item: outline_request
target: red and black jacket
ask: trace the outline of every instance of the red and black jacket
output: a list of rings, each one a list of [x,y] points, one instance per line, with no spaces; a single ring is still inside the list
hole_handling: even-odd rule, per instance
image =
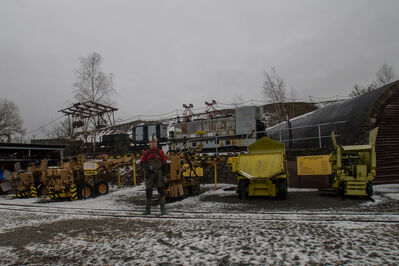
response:
[[[144,152],[141,158],[141,162],[144,163],[145,163],[151,160],[158,160],[162,161],[163,165],[166,166],[166,157],[164,153],[161,149],[155,148],[157,149],[149,149],[145,151]]]

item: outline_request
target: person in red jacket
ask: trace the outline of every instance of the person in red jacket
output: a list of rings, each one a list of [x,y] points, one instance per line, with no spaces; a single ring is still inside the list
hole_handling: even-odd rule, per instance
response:
[[[165,207],[165,197],[164,184],[166,181],[166,157],[163,151],[157,147],[157,141],[156,137],[152,137],[149,143],[149,149],[143,152],[141,162],[144,166],[144,174],[146,190],[146,208],[143,214],[147,215],[151,213],[151,205],[153,189],[155,187],[157,188],[159,197],[161,214],[162,215],[166,214]]]

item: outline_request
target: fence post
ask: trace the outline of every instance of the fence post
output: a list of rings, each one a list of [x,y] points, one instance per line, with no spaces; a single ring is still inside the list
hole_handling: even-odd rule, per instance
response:
[[[279,132],[279,141],[282,142],[282,134],[280,129]]]

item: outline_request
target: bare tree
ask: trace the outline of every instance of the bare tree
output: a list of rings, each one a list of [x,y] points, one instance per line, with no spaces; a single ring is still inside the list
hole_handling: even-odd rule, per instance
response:
[[[61,139],[67,139],[71,134],[71,126],[68,120],[69,119],[64,119],[53,126],[50,131],[47,132],[47,136],[48,138]]]
[[[281,122],[285,120],[287,113],[284,104],[286,100],[286,92],[284,79],[277,74],[276,69],[272,66],[270,73],[264,71],[265,79],[263,86],[263,91],[265,98],[269,100],[273,103],[279,122]]]
[[[349,96],[354,97],[362,95],[367,93],[379,87],[376,81],[372,81],[371,83],[366,86],[362,86],[358,84],[356,84],[349,95]]]
[[[384,63],[376,73],[377,81],[380,85],[383,85],[391,82],[394,81],[395,77],[395,74],[391,65],[390,67],[385,61]]]
[[[23,125],[23,121],[20,116],[18,106],[14,102],[7,99],[0,99],[0,141],[6,141],[10,142],[14,136],[23,135],[24,133]]]
[[[291,102],[292,110],[292,112],[291,117],[295,117],[296,116],[295,113],[295,105],[296,93],[292,87],[290,90],[290,97],[289,101]]]
[[[80,69],[76,72],[77,76],[77,81],[74,85],[75,89],[75,99],[80,102],[93,101],[91,102],[106,104],[110,104],[112,95],[116,93],[113,87],[113,76],[111,73],[107,74],[102,71],[101,65],[103,60],[100,54],[96,53],[94,53],[84,58],[80,58]],[[93,150],[95,154],[96,143],[97,125],[99,122],[95,115],[91,116],[92,126],[90,129],[88,124],[85,129],[86,133],[84,134],[85,142],[87,142],[88,132],[86,131],[92,130],[91,135],[93,142]]]
[[[349,95],[349,96],[354,97],[362,95],[374,90],[380,86],[392,82],[396,77],[394,73],[393,68],[390,66],[385,62],[384,63],[379,69],[376,73],[376,79],[366,86],[361,86],[363,85],[356,84]]]
[[[73,84],[76,90],[74,98],[80,102],[91,101],[99,103],[109,103],[111,97],[115,92],[113,85],[113,76],[111,73],[107,74],[102,71],[101,66],[103,60],[102,59],[101,55],[97,53],[94,53],[84,58],[80,58],[80,69],[76,71],[77,77],[77,82]]]

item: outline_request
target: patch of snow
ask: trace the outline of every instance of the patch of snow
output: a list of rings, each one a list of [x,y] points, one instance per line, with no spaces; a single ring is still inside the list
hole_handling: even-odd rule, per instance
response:
[[[395,200],[398,200],[399,202],[399,192],[395,192],[397,193],[389,193],[385,194],[385,196]]]
[[[0,234],[10,232],[17,233],[22,227],[43,225],[51,227],[54,233],[44,240],[31,240],[17,248],[4,244],[0,250],[1,264],[44,264],[40,259],[52,258],[51,264],[86,264],[105,265],[147,264],[154,265],[166,263],[187,265],[198,264],[210,265],[223,264],[253,264],[257,265],[278,264],[295,264],[299,265],[316,264],[340,264],[379,265],[399,263],[399,242],[397,238],[397,223],[369,223],[354,221],[322,221],[312,220],[312,215],[327,215],[333,219],[335,214],[330,212],[313,212],[309,215],[304,212],[290,213],[275,211],[266,214],[258,213],[223,213],[233,205],[241,204],[206,201],[202,200],[208,197],[231,197],[236,191],[223,190],[232,186],[231,184],[218,184],[218,189],[214,189],[214,183],[201,186],[205,193],[167,204],[167,211],[180,210],[184,219],[148,217],[128,218],[114,218],[88,217],[84,215],[70,215],[66,213],[28,213],[9,210],[0,210]],[[120,199],[128,199],[134,197],[145,199],[145,188],[143,184],[136,187],[118,188],[111,185],[109,194],[99,197],[71,202],[45,202],[34,198],[10,200],[0,196],[0,203],[72,208],[87,210],[128,210],[143,208],[133,201],[128,204],[121,203]],[[399,200],[398,195],[399,186],[395,185],[374,186],[378,194],[374,196],[375,202],[368,202],[363,204],[377,205],[389,199]],[[74,227],[68,230],[54,230],[52,226],[56,221],[75,221],[90,222],[84,228]],[[195,219],[183,212],[193,210],[219,212],[219,219],[205,218]],[[360,212],[353,214],[342,213],[338,217],[344,219],[352,217],[365,219],[374,215]],[[312,192],[318,190],[312,189],[289,189],[290,192]],[[391,219],[397,219],[398,214],[390,214]],[[308,220],[300,219],[309,216]],[[378,212],[374,217],[380,217]],[[258,218],[271,218],[264,220]]]
[[[399,184],[385,184],[381,185],[373,185],[373,188],[374,192],[386,193],[387,192],[399,192]]]
[[[373,195],[372,198],[375,200],[373,201],[369,201],[362,203],[362,205],[367,206],[376,205],[380,204],[386,200],[386,198],[382,196],[377,195]]]

